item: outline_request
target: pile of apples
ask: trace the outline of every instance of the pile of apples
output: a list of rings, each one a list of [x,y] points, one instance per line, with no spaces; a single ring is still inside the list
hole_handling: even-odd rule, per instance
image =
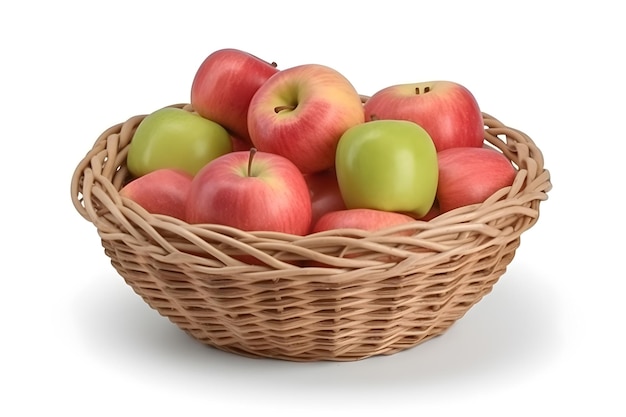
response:
[[[137,127],[128,149],[127,166],[132,178],[120,191],[121,195],[134,201],[151,213],[168,215],[192,224],[205,223],[221,224],[247,231],[272,231],[300,235],[342,228],[374,230],[417,220],[427,221],[449,210],[483,201],[499,189],[512,184],[517,170],[503,154],[484,144],[484,123],[477,101],[466,87],[451,81],[418,82],[385,87],[367,98],[363,97],[344,75],[326,65],[306,64],[282,69],[245,51],[234,49],[221,49],[210,54],[200,65],[191,84],[190,110],[174,107],[165,107],[147,115]]]

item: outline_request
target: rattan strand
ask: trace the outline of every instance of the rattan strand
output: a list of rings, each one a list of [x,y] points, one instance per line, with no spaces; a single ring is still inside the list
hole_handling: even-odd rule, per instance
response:
[[[131,201],[120,197],[118,190],[130,179],[125,163],[129,143],[137,126],[145,116],[135,116],[104,131],[76,168],[71,184],[72,200],[77,211],[97,228],[106,255],[127,284],[150,306],[199,341],[213,347],[241,355],[299,361],[354,361],[377,355],[389,355],[412,347],[444,332],[490,291],[513,259],[522,234],[538,221],[540,202],[546,200],[551,183],[541,152],[527,135],[484,113],[485,141],[504,154],[520,169],[513,185],[499,191],[482,204],[458,208],[427,222],[418,221],[374,233],[355,230],[337,230],[302,237],[268,232],[248,232],[217,225],[191,225],[170,217],[150,214]],[[193,112],[188,104],[173,105]]]

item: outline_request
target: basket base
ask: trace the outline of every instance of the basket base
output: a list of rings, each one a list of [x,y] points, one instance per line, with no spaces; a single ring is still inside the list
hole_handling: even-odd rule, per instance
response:
[[[195,340],[200,342],[211,348],[236,355],[253,359],[267,359],[280,360],[292,362],[354,362],[363,360],[377,356],[390,356],[403,351],[411,349],[429,340],[443,335],[454,323],[451,323],[446,329],[442,328],[436,333],[429,334],[417,341],[407,341],[382,349],[374,347],[370,349],[366,346],[359,346],[360,349],[355,351],[335,352],[331,355],[326,351],[321,349],[302,351],[288,351],[275,349],[261,350],[256,349],[254,350],[237,344],[221,346],[216,344],[211,340],[203,340],[188,331],[184,331]]]
[[[295,307],[277,308],[275,304],[293,297],[293,289],[288,282],[274,285],[273,281],[256,283],[255,290],[225,287],[224,277],[186,275],[179,271],[168,271],[145,264],[140,267],[129,263],[125,252],[104,240],[105,253],[111,258],[112,264],[128,285],[152,308],[199,342],[223,351],[254,358],[266,358],[300,362],[323,361],[359,361],[373,356],[390,355],[409,349],[445,332],[475,304],[490,292],[513,258],[519,243],[519,238],[501,247],[494,247],[485,252],[489,261],[468,261],[462,257],[442,269],[447,281],[442,283],[440,277],[433,279],[432,272],[387,278],[384,285],[364,298],[362,293],[368,291],[365,284],[340,289],[343,298],[336,300],[337,288],[315,289],[315,296]],[[251,301],[247,297],[262,295],[258,301]],[[269,297],[267,287],[274,287]],[[324,304],[324,309],[315,308],[318,304]],[[259,310],[259,304],[268,306]]]

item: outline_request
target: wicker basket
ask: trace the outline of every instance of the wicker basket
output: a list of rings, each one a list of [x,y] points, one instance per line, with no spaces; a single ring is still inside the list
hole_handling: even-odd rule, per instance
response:
[[[388,355],[410,348],[444,332],[489,292],[512,260],[520,242],[520,235],[534,225],[538,219],[540,202],[546,199],[551,185],[541,152],[527,135],[504,124],[484,113],[485,141],[504,153],[520,170],[513,185],[497,192],[483,204],[459,208],[427,222],[419,221],[375,233],[349,230],[340,230],[302,237],[269,232],[246,232],[218,225],[191,225],[167,216],[152,215],[117,192],[130,178],[125,164],[128,147],[137,126],[145,116],[135,116],[104,131],[75,170],[71,185],[72,198],[77,211],[96,226],[106,254],[125,281],[150,306],[199,341],[222,350],[248,356],[300,361],[353,361],[377,355]],[[254,262],[243,263],[237,259],[256,257]],[[408,229],[413,233],[409,237],[397,231]],[[188,104],[173,105],[193,111]]]

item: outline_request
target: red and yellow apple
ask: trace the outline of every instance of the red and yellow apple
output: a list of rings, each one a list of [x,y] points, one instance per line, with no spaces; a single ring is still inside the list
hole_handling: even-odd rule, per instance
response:
[[[246,231],[273,231],[297,235],[307,234],[310,228],[312,211],[309,190],[303,175],[291,161],[279,155],[253,150],[232,152],[215,159],[208,164],[195,175],[188,195],[186,216],[189,223],[212,223],[230,226]]]
[[[329,169],[327,170],[305,175],[305,179],[310,191],[312,207],[312,222],[312,227],[322,215],[328,212],[344,209],[346,208],[339,187],[337,180],[335,169]]]
[[[373,209],[344,209],[326,213],[316,222],[311,233],[330,231],[335,231],[335,235],[340,230],[344,231],[355,230],[353,229],[375,232],[392,227],[410,223],[416,220],[412,217],[405,214]],[[371,260],[377,260],[383,262],[391,262],[398,261],[393,256],[385,254],[372,258],[368,250],[359,248],[351,248],[341,256],[345,258],[356,258],[362,256],[366,256]],[[391,236],[410,236],[413,232],[411,227],[391,232]],[[332,266],[327,263],[315,261],[306,262],[306,266],[325,267]]]
[[[230,137],[232,145],[232,151],[249,151],[252,147],[252,143],[248,140],[242,139],[231,134]]]
[[[328,212],[321,216],[312,229],[312,233],[330,230],[345,229],[357,229],[371,231],[377,231],[382,229],[407,223],[414,222],[414,218],[408,215],[401,213],[372,209],[345,209]],[[406,231],[399,234],[409,234],[413,231]]]
[[[481,147],[484,139],[484,124],[481,110],[473,94],[465,87],[458,83],[444,80],[438,81],[410,83],[393,85],[382,89],[374,93],[364,104],[365,120],[386,119],[393,119],[413,121],[421,126],[429,133],[438,151],[453,147]]]
[[[151,214],[162,214],[177,218],[181,220],[185,220],[186,202],[193,176],[184,171],[176,169],[163,168],[152,171],[129,182],[119,192],[120,196],[133,200]]]
[[[290,160],[305,174],[316,172],[332,168],[334,164],[336,146],[341,136],[348,128],[364,122],[363,105],[359,94],[347,78],[336,70],[326,66],[317,64],[305,64],[281,70],[271,77],[257,90],[250,103],[247,120],[251,141],[258,150],[282,155]]]
[[[269,63],[254,55],[242,50],[230,48],[215,51],[205,58],[197,70],[192,83],[190,103],[195,111],[201,115],[220,124],[235,136],[246,142],[250,142],[247,124],[247,114],[250,101],[260,86],[273,75],[279,71],[275,63]]]
[[[483,202],[501,188],[512,185],[517,173],[516,169],[505,155],[495,149],[468,147],[446,149],[438,153],[439,181],[437,192],[437,200],[442,213],[460,207]]]

